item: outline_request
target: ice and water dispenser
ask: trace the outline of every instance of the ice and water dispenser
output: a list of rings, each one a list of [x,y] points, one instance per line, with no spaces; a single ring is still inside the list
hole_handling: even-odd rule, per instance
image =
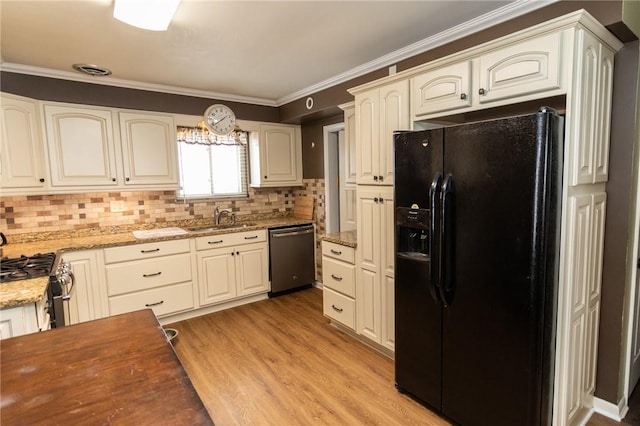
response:
[[[396,207],[397,242],[396,253],[398,257],[416,260],[427,260],[429,257],[430,221],[430,210],[426,209],[403,207]]]

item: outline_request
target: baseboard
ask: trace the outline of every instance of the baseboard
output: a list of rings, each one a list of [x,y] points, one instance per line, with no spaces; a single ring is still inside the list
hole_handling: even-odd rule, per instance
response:
[[[621,399],[618,405],[607,401],[600,398],[594,397],[593,404],[594,411],[602,415],[612,419],[619,422],[625,417],[628,411],[628,406],[626,398]]]

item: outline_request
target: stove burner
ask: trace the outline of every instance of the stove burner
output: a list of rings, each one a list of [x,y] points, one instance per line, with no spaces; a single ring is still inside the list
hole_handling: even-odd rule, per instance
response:
[[[18,258],[4,258],[0,260],[0,282],[5,282],[21,280],[42,277],[49,275],[53,267],[56,257],[55,253],[46,253],[44,254],[37,254],[31,257],[21,256]]]

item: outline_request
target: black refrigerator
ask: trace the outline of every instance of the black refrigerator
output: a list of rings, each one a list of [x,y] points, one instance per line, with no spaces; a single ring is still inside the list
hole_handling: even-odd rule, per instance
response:
[[[552,109],[544,107],[534,114],[415,132],[395,132],[394,137],[395,161],[395,361],[396,387],[462,426],[519,426],[551,424],[553,396],[555,331],[557,298],[561,183],[562,171],[563,119]]]

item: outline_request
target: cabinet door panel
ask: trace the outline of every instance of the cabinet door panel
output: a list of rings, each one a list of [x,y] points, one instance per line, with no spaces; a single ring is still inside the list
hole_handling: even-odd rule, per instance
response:
[[[386,275],[382,279],[382,291],[383,295],[382,306],[382,320],[383,324],[382,329],[382,344],[389,349],[395,351],[395,295],[394,278]]]
[[[85,109],[48,105],[44,105],[47,139],[52,177],[52,186],[93,186],[117,186],[117,180],[115,168],[115,147],[114,143],[111,110]]]
[[[570,165],[570,185],[575,185],[592,183],[594,179],[594,151],[597,137],[596,128],[596,123],[598,119],[597,111],[598,77],[598,61],[599,43],[593,36],[581,29],[577,29],[576,35],[578,52],[577,59],[582,72],[575,75],[575,88],[574,93],[575,103],[578,107],[578,118],[573,120],[571,141],[573,154]]]
[[[199,271],[199,296],[201,305],[206,305],[230,299],[236,296],[236,279],[235,256],[232,256],[233,248],[219,249],[204,251],[197,254],[197,260]]]
[[[295,181],[297,178],[296,162],[297,152],[295,140],[295,129],[288,127],[283,127],[263,126],[262,135],[264,142],[264,169],[266,178],[268,182],[278,182]]]
[[[345,139],[346,143],[345,149],[345,181],[348,183],[356,183],[356,163],[357,159],[356,150],[356,121],[355,108],[350,108],[345,110],[344,118],[345,122]]]
[[[486,103],[512,97],[522,96],[556,89],[560,88],[560,63],[561,32],[556,32],[544,36],[514,44],[486,54],[481,56],[479,60],[479,89],[484,91],[477,96],[480,103]]]
[[[613,74],[613,65],[614,53],[600,44],[600,54],[598,84],[598,93],[596,126],[597,130],[594,148],[594,182],[604,182],[608,181],[610,134],[612,96]]]
[[[357,283],[358,287],[357,300],[358,332],[377,343],[381,343],[381,311],[380,278],[379,274],[375,272],[360,268],[359,275]]]
[[[378,163],[379,149],[378,145],[379,131],[379,101],[378,103],[379,90],[375,90],[355,96],[356,108],[356,153],[357,159],[356,163],[358,184],[371,184],[376,183],[374,176],[378,177]]]
[[[269,291],[268,272],[268,253],[267,244],[252,244],[239,247],[236,252],[237,274],[237,290],[238,296],[242,296]]]
[[[44,159],[42,151],[37,106],[36,102],[3,95],[0,100],[0,108],[1,112],[0,121],[0,185],[3,189],[18,188],[41,190],[45,187]]]
[[[400,81],[380,88],[379,103],[380,122],[379,139],[378,143],[379,149],[378,183],[389,185],[393,185],[393,168],[394,164],[393,133],[398,130],[409,130],[410,126],[409,121],[409,110],[408,81]]]
[[[394,215],[395,211],[394,207],[393,192],[393,188],[386,188],[381,193],[381,199],[383,199],[380,204],[380,226],[379,231],[381,238],[380,244],[381,252],[382,270],[387,276],[394,277],[395,249],[395,243],[394,236],[395,226]]]
[[[412,93],[414,97],[413,106],[414,110],[413,113],[415,117],[451,110],[470,107],[472,98],[471,87],[471,60],[433,70],[413,78],[411,81]]]
[[[378,201],[379,193],[377,190],[362,190],[358,189],[357,193],[358,197],[357,220],[358,224],[357,233],[358,243],[357,248],[359,267],[367,268],[374,271],[378,270],[380,263],[380,246],[381,242],[380,227],[380,206]]]
[[[173,184],[177,185],[176,136],[175,126],[172,117],[157,115],[121,112],[119,115],[120,119],[120,126],[123,149],[123,158],[125,169],[125,185],[146,184]]]

